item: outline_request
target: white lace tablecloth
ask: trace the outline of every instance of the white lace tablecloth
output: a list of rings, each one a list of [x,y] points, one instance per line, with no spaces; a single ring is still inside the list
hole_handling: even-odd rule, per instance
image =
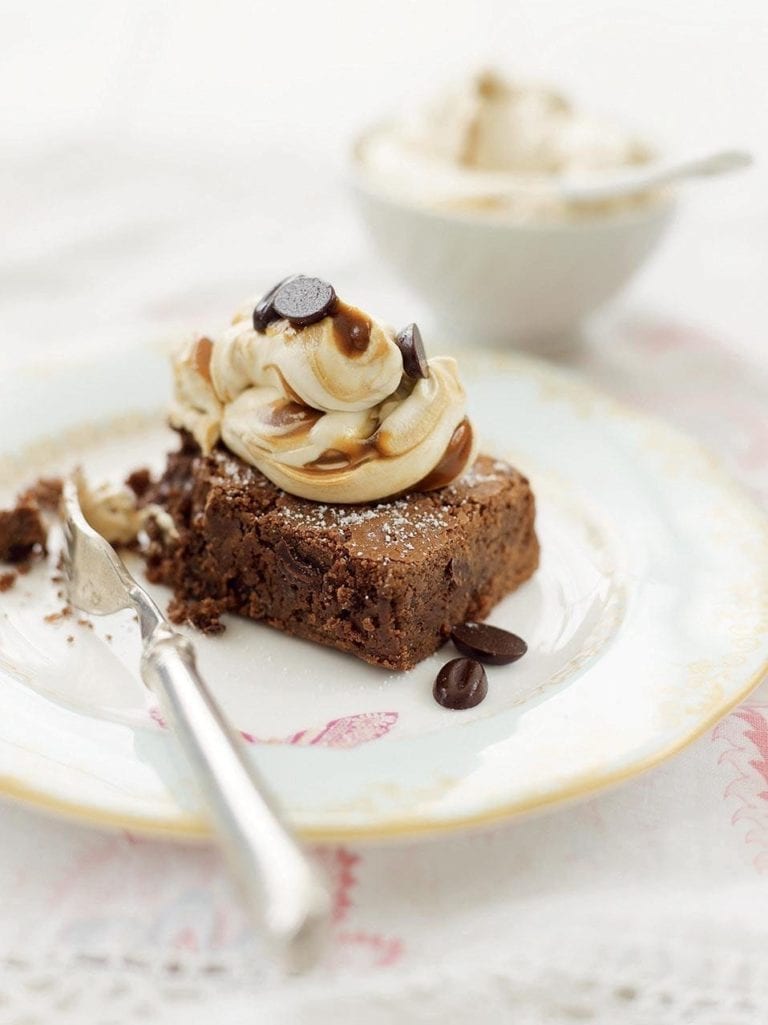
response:
[[[644,776],[588,801],[489,831],[387,847],[328,847],[316,851],[331,877],[334,896],[333,941],[327,966],[302,980],[280,978],[249,931],[216,851],[97,831],[39,817],[20,806],[0,805],[0,1025],[127,1025],[131,1023],[357,1023],[494,1021],[554,1025],[578,1022],[727,1025],[765,1025],[768,1013],[768,690],[765,686],[677,758]],[[50,151],[9,153],[0,166],[5,244],[0,252],[0,315],[4,364],[21,352],[113,345],[147,334],[166,334],[199,317],[224,313],[246,294],[294,269],[317,271],[393,319],[422,319],[421,306],[372,261],[329,166],[314,166],[309,189],[304,169],[272,150],[280,174],[252,179],[245,160],[216,161],[156,148],[150,153],[103,145],[96,159],[88,143],[72,143]],[[765,259],[754,218],[692,207],[656,261],[614,312],[601,318],[571,361],[623,398],[676,422],[719,451],[761,502],[768,504],[768,448]]]

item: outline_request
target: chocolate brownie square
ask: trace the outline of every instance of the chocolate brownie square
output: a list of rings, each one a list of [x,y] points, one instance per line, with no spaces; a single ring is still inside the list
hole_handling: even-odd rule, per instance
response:
[[[145,500],[160,505],[170,516],[176,529],[150,521],[150,543],[147,555],[149,579],[169,585],[175,593],[169,612],[174,621],[190,621],[209,633],[223,629],[220,618],[225,612],[241,614],[297,636],[353,654],[373,664],[396,670],[407,670],[432,653],[446,640],[452,627],[468,619],[482,619],[500,599],[528,579],[537,568],[539,549],[534,527],[534,498],[527,480],[508,464],[482,455],[463,477],[443,488],[360,505],[322,504],[287,495],[258,471],[221,446],[205,457],[190,436],[182,432],[182,448],[169,456],[164,476],[146,492]]]

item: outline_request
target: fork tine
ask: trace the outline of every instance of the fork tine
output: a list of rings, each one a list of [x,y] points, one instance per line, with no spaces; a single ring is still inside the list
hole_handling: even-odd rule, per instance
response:
[[[81,509],[76,484],[72,477],[64,481],[62,493],[63,529],[65,544],[62,552],[65,581],[70,602],[81,610],[98,615],[110,614],[131,605],[130,589],[133,585],[133,581],[112,546],[89,525]]]

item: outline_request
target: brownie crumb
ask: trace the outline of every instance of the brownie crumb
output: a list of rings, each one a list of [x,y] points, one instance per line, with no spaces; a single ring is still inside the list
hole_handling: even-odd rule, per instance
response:
[[[222,609],[220,603],[211,598],[206,598],[194,600],[186,600],[176,595],[168,605],[168,616],[171,621],[177,624],[189,624],[195,627],[205,634],[214,635],[222,633],[225,627],[221,620]]]
[[[45,478],[41,477],[25,490],[20,496],[20,501],[25,502],[33,501],[43,510],[53,512],[58,511],[63,489],[63,482],[61,478]]]
[[[47,531],[40,514],[40,508],[34,497],[21,495],[13,509],[0,510],[0,562],[15,563],[25,563],[46,553]]]
[[[142,499],[148,491],[153,483],[152,475],[147,467],[143,467],[135,470],[129,474],[125,481],[126,486],[135,494],[138,499]]]
[[[0,593],[6,592],[13,587],[17,579],[17,573],[14,571],[4,573],[0,574]]]
[[[62,621],[63,619],[71,617],[72,613],[72,609],[71,606],[66,605],[59,610],[59,611],[48,614],[44,617],[44,621],[50,623],[54,623]]]
[[[92,621],[86,618],[82,617],[77,619],[77,624],[79,625],[92,630],[94,629]]]

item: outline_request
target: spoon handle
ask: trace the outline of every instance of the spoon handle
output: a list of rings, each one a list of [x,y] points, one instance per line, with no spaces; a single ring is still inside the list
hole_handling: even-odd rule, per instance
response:
[[[622,198],[689,178],[714,176],[751,166],[753,158],[748,152],[740,150],[723,150],[701,156],[641,167],[619,175],[596,177],[581,180],[563,181],[560,186],[560,195],[563,200],[572,203],[591,203]]]

